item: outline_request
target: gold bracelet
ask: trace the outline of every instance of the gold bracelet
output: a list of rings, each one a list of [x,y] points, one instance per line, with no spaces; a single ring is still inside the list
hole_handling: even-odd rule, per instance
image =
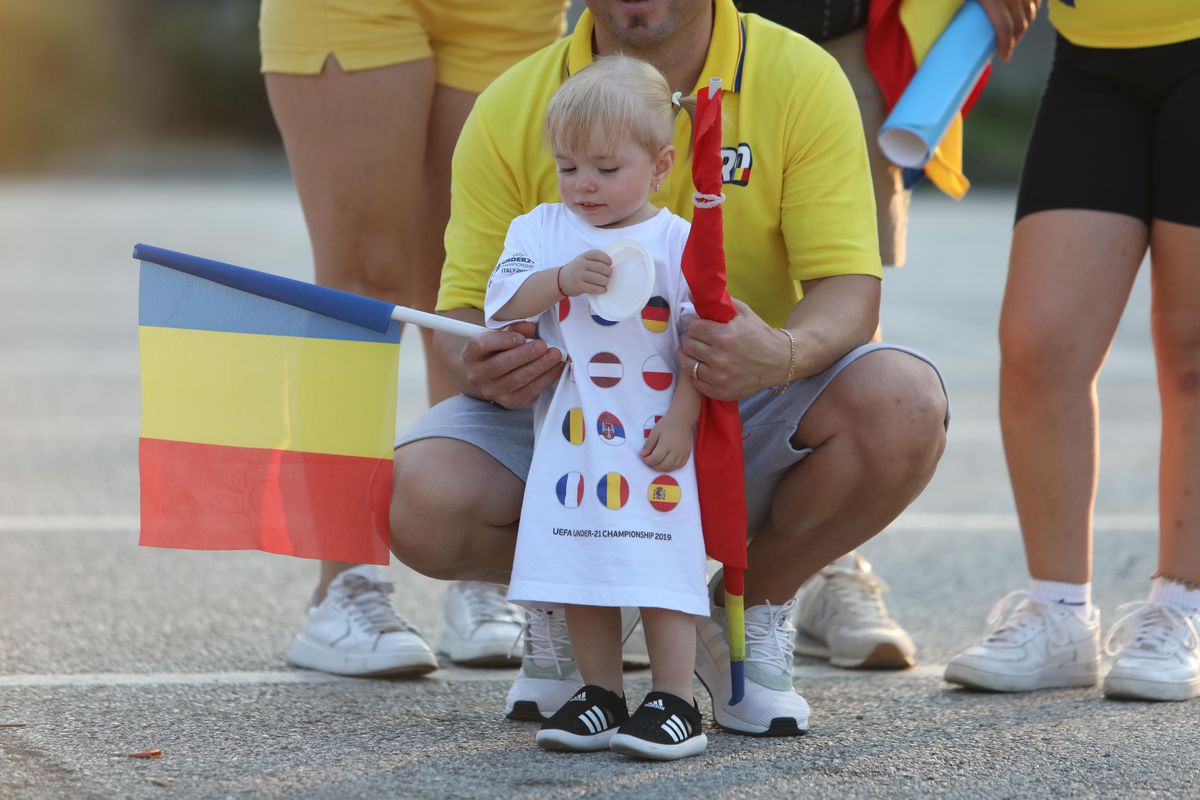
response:
[[[794,374],[796,354],[796,344],[793,336],[787,328],[781,328],[780,331],[788,338],[790,347],[790,354],[788,370],[785,381],[779,389],[774,386],[768,387],[769,391],[776,395],[782,395],[787,391]]]

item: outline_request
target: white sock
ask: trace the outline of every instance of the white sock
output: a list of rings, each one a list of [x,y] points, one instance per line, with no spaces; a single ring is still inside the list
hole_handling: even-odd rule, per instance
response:
[[[1194,614],[1200,612],[1200,589],[1189,589],[1185,584],[1163,577],[1157,577],[1152,580],[1152,585],[1149,597],[1150,602],[1168,604],[1182,609],[1189,614]]]
[[[1091,582],[1081,584],[1031,579],[1031,592],[1036,599],[1042,602],[1059,604],[1067,606],[1081,618],[1086,620],[1091,614]]]

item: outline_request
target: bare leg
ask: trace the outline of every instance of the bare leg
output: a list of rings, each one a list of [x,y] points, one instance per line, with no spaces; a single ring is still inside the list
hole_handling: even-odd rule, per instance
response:
[[[1162,432],[1159,497],[1160,517],[1159,571],[1161,575],[1200,589],[1200,268],[1200,228],[1155,220],[1152,229],[1152,323],[1162,412]]]
[[[1147,227],[1136,218],[1105,212],[1077,210],[1056,210],[1024,216],[1015,227],[1008,280],[1000,321],[1000,413],[1004,445],[1030,572],[1037,579],[1077,583],[1090,581],[1092,515],[1097,473],[1098,419],[1095,385],[1147,245]]]
[[[615,607],[566,605],[565,616],[575,658],[585,684],[597,685],[623,697],[623,667],[621,651],[621,628],[620,609]]]
[[[802,583],[826,565],[876,535],[913,501],[931,478],[945,445],[944,421],[948,403],[934,370],[918,359],[898,351],[881,350],[867,355],[845,369],[806,413],[792,440],[797,447],[814,447],[814,451],[786,474],[776,490],[770,518],[749,545],[745,600],[747,607],[769,601],[779,605],[792,597]]]
[[[480,580],[506,584],[510,578],[524,483],[484,451],[472,445],[452,439],[434,438],[409,443],[395,450],[393,492],[390,516],[393,552],[406,565],[426,575],[445,580]]]
[[[651,663],[652,689],[676,695],[689,703],[693,702],[692,686],[695,663],[696,633],[695,620],[692,615],[676,611],[658,608],[641,608],[642,620]]]

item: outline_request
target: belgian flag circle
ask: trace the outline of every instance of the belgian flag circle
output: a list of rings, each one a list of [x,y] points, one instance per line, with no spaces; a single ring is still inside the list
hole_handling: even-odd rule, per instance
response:
[[[562,432],[566,440],[573,445],[581,445],[585,437],[585,425],[582,407],[575,407],[568,410],[564,417],[562,425]]]
[[[657,511],[666,512],[674,509],[681,499],[681,488],[675,479],[667,475],[660,475],[649,484],[647,496],[651,506]]]
[[[601,504],[607,508],[614,510],[622,509],[628,501],[629,493],[628,483],[623,476],[615,472],[609,472],[601,478],[597,485],[597,496]]]

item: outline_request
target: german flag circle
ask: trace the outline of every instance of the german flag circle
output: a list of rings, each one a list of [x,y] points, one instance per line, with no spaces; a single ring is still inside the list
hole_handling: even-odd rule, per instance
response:
[[[673,373],[665,360],[660,355],[653,355],[644,362],[642,372],[645,383],[652,389],[660,391],[667,390],[672,386],[674,379]]]
[[[670,511],[679,503],[681,496],[681,488],[675,479],[667,475],[660,475],[649,484],[648,491],[648,499],[652,507],[656,510],[662,512]]]
[[[650,332],[661,333],[668,330],[670,310],[667,300],[660,296],[653,296],[641,312],[642,323]]]
[[[618,384],[623,375],[623,366],[617,356],[608,352],[601,352],[592,357],[587,368],[588,374],[594,384],[602,388],[610,388]]]
[[[585,437],[585,427],[582,407],[575,407],[568,410],[564,417],[562,425],[562,432],[566,440],[573,445],[581,445]]]
[[[597,496],[601,504],[607,508],[614,510],[618,510],[624,507],[628,501],[629,493],[628,483],[623,476],[615,472],[610,472],[603,476],[597,484]]]

